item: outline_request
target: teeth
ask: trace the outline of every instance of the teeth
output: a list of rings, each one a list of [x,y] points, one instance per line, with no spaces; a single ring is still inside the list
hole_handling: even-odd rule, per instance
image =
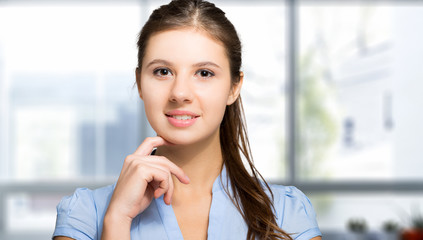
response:
[[[188,120],[193,118],[193,116],[187,115],[174,115],[171,117],[179,120]]]

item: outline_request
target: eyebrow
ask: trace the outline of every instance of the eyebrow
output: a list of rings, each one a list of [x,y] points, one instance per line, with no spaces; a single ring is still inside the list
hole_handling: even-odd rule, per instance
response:
[[[193,64],[192,66],[195,67],[199,67],[212,66],[221,69],[221,68],[218,64],[208,61],[204,61],[206,62],[201,62]],[[158,64],[162,64],[168,66],[172,66],[172,63],[168,61],[161,59],[155,59],[153,60],[147,64],[147,67],[150,67],[151,65]]]
[[[171,66],[173,65],[169,62],[165,60],[161,59],[155,59],[153,60],[147,64],[147,67],[150,67],[151,65],[158,64],[162,64],[167,66]]]
[[[220,69],[221,67],[215,63],[208,61],[204,62],[200,62],[192,65],[195,67],[202,67],[209,66],[213,66]]]

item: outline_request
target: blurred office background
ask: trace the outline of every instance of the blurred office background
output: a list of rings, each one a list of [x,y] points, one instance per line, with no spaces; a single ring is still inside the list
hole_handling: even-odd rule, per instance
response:
[[[239,32],[244,48],[243,69],[245,73],[245,84],[242,92],[253,153],[257,167],[270,182],[297,186],[309,196],[318,214],[318,221],[326,239],[397,239],[387,237],[390,230],[412,229],[412,219],[423,213],[423,110],[423,1],[374,1],[228,0],[214,1],[224,10]],[[146,136],[154,135],[146,119],[134,83],[134,72],[136,65],[136,41],[138,33],[151,11],[167,1],[127,0],[123,1],[77,0],[0,0],[0,239],[48,239],[53,232],[56,216],[55,207],[63,195],[71,194],[77,187],[99,187],[116,181],[124,157],[133,152]]]

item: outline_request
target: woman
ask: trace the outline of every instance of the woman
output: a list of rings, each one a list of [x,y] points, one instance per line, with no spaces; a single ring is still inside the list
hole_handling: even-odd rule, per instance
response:
[[[119,179],[115,185],[95,190],[79,189],[72,196],[64,198],[58,206],[58,214],[54,239],[238,239],[321,239],[313,208],[307,198],[295,187],[273,186],[269,187],[253,165],[243,119],[241,99],[239,95],[243,80],[241,69],[241,44],[234,28],[222,11],[210,3],[199,0],[176,0],[154,11],[140,33],[138,44],[138,66],[136,72],[136,81],[140,97],[144,102],[147,118],[158,136],[146,139],[135,152],[125,159]],[[249,171],[244,167],[241,152],[249,167]]]

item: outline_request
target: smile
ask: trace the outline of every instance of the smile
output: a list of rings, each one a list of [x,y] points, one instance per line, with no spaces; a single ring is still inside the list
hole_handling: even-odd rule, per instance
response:
[[[173,126],[179,128],[183,128],[188,127],[193,125],[200,116],[199,115],[189,111],[179,110],[173,110],[165,114],[167,118],[169,123]]]
[[[187,120],[195,118],[195,116],[189,115],[171,115],[170,117],[180,120]]]

